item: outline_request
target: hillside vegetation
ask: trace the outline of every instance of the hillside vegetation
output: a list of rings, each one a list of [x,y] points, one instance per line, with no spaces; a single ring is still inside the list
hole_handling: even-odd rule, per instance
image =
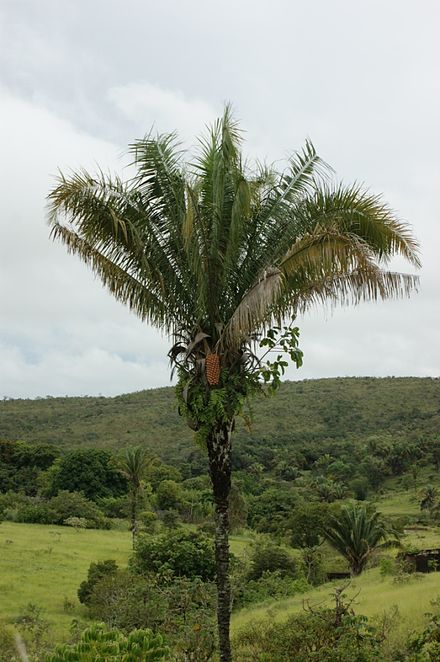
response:
[[[247,431],[242,423],[238,424],[235,437],[235,447],[239,451],[260,442],[270,446],[294,446],[308,441],[325,442],[325,446],[334,449],[335,441],[347,439],[361,440],[376,435],[384,434],[402,438],[431,437],[438,434],[440,426],[440,378],[335,378],[284,383],[275,397],[258,399],[251,403],[254,418],[251,431]],[[78,447],[82,445],[117,449],[141,443],[152,449],[165,460],[174,460],[194,450],[191,432],[177,413],[173,388],[160,388],[114,397],[48,398],[32,400],[3,400],[0,404],[0,438],[54,443],[66,449]]]

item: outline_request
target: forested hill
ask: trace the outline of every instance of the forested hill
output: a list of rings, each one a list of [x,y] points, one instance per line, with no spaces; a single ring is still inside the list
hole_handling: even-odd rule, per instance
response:
[[[249,452],[257,448],[288,448],[310,445],[327,453],[340,442],[350,440],[361,441],[373,436],[403,438],[414,442],[428,438],[432,440],[440,433],[440,379],[424,378],[337,378],[286,382],[275,396],[253,401],[254,422],[250,433],[240,423],[237,427],[235,444],[238,454]],[[51,398],[32,400],[5,400],[0,402],[0,439],[55,443],[64,449],[85,446],[115,448],[145,444],[166,460],[181,460],[193,450],[192,434],[177,414],[173,388],[162,388],[113,397]]]

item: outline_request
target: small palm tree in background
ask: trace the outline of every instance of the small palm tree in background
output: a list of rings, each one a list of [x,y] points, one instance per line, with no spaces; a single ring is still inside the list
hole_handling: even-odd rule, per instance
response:
[[[428,485],[422,490],[421,494],[420,509],[425,510],[432,511],[438,503],[438,496],[439,496],[437,488],[432,485]]]
[[[130,528],[132,533],[133,545],[134,546],[138,529],[137,518],[139,503],[143,488],[143,482],[147,469],[152,461],[145,449],[139,447],[132,449],[127,449],[120,461],[119,468],[121,472],[127,480],[129,487],[130,509]]]
[[[227,106],[223,116],[200,141],[196,157],[187,165],[174,135],[147,136],[131,145],[136,174],[127,181],[101,173],[94,176],[82,170],[67,177],[62,174],[49,196],[51,235],[91,266],[111,293],[146,321],[175,339],[169,355],[178,377],[177,392],[179,411],[196,434],[197,442],[206,449],[216,511],[216,548],[220,661],[232,660],[229,633],[231,598],[229,579],[228,500],[231,487],[231,440],[236,416],[242,413],[248,396],[278,386],[289,357],[299,367],[302,355],[298,347],[298,329],[292,324],[296,316],[314,305],[329,302],[353,303],[410,294],[418,279],[385,269],[391,257],[398,254],[418,267],[418,246],[410,231],[380,199],[356,185],[345,186],[332,182],[331,174],[310,143],[292,157],[283,172],[261,165],[249,166],[241,154],[241,133]],[[260,346],[273,355],[274,360],[261,359]]]
[[[348,562],[352,575],[356,576],[361,574],[373,552],[379,548],[398,543],[398,535],[382,517],[379,512],[373,512],[363,503],[351,503],[342,507],[339,513],[331,517],[327,526],[324,531],[325,537],[332,547],[342,555]]]

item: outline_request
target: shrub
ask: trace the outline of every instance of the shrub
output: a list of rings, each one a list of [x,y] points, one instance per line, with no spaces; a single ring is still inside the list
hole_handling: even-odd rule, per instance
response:
[[[192,578],[197,577],[208,581],[213,579],[215,575],[215,563],[213,546],[210,538],[200,532],[189,532],[182,530],[178,530],[155,536],[140,535],[137,541],[134,555],[131,560],[131,566],[136,573],[147,574],[152,573],[167,574]]]
[[[78,530],[87,528],[87,521],[85,518],[75,517],[70,517],[65,520],[64,519],[64,524],[73,528],[78,531]]]
[[[152,511],[142,511],[139,515],[139,520],[144,531],[151,534],[156,532],[158,524],[158,518],[156,514]]]
[[[21,506],[27,505],[29,502],[29,498],[23,494],[11,491],[5,492],[7,493],[0,494],[0,517],[5,515],[7,511],[9,512],[17,510]]]
[[[56,513],[56,520],[52,523],[57,524],[64,524],[67,519],[71,517],[83,518],[87,520],[87,528],[93,528],[106,529],[110,528],[110,522],[104,516],[102,512],[96,505],[82,494],[78,492],[61,491],[56,496],[51,498],[48,503],[49,507]]]
[[[182,489],[180,485],[173,480],[168,480],[168,479],[160,482],[157,488],[156,495],[157,507],[161,510],[177,510],[181,504],[182,498]]]
[[[46,503],[24,505],[23,507],[17,509],[13,521],[26,523],[51,524],[57,523],[58,519],[57,513]]]
[[[145,576],[133,575],[125,570],[112,575],[107,575],[96,583],[89,601],[89,614],[91,618],[102,621],[109,627],[116,627],[127,632],[135,628],[151,628],[164,634],[172,647],[177,659],[189,662],[206,662],[212,658],[216,640],[215,611],[215,587],[198,579],[193,580],[181,578],[161,583],[155,576],[149,576],[147,582]]]
[[[305,578],[296,579],[284,575],[279,571],[273,572],[264,572],[259,579],[240,582],[233,582],[234,608],[238,609],[251,604],[263,602],[269,599],[282,599],[290,597],[296,594],[303,593],[310,589],[310,585]]]
[[[371,662],[383,659],[381,652],[382,634],[370,625],[366,617],[354,615],[351,609],[341,601],[339,595],[334,609],[321,609],[292,616],[284,623],[267,622],[255,623],[240,632],[235,639],[234,644],[236,658],[243,662]]]
[[[127,570],[119,570],[115,573],[108,573],[99,579],[91,588],[91,592],[86,597],[89,615],[93,620],[102,621],[109,627],[117,627],[127,632],[137,628],[151,627],[156,630],[166,617],[167,611],[167,605],[166,598],[158,588],[157,583],[153,577],[146,579],[142,576],[135,576]]]
[[[162,511],[160,516],[162,521],[164,525],[167,529],[175,529],[179,526],[180,520],[179,513],[175,510],[166,510]]]
[[[267,543],[262,545],[257,545],[254,549],[251,559],[251,567],[248,576],[249,579],[256,580],[263,576],[264,573],[277,571],[282,576],[288,575],[294,577],[297,575],[297,565],[295,559],[284,549],[271,543]]]
[[[105,516],[111,518],[119,518],[123,519],[128,517],[129,509],[129,501],[127,496],[121,496],[119,497],[109,497],[101,498],[96,502],[98,506]]]
[[[406,644],[407,649],[402,658],[407,662],[438,662],[440,659],[440,600],[438,598],[430,603],[435,608],[434,612],[427,614],[429,618],[427,625],[423,631],[411,635]]]
[[[105,577],[117,575],[118,566],[114,560],[107,560],[90,564],[88,572],[87,580],[82,582],[78,590],[78,597],[80,602],[84,604],[89,604],[91,595],[97,583]]]

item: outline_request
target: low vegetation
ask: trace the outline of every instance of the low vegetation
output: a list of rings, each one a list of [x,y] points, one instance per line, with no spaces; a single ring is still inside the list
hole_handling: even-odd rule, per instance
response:
[[[311,399],[311,382],[283,385],[276,400],[258,403],[271,419],[268,424],[256,410],[257,424],[249,434],[239,430],[235,458],[235,480],[230,495],[232,566],[233,643],[238,660],[314,660],[306,642],[319,642],[320,660],[348,660],[355,650],[359,660],[380,659],[391,662],[436,660],[440,582],[436,566],[428,575],[415,575],[403,560],[406,552],[440,546],[440,461],[437,448],[437,380],[318,380],[315,394],[323,399],[322,412],[346,392],[346,407],[338,417],[317,424],[321,411],[307,422],[315,437],[307,437],[306,421],[300,430],[302,411],[293,419],[290,411],[276,408],[285,395]],[[94,656],[109,630],[116,646],[125,646],[133,630],[150,631],[169,651],[170,660],[216,661],[212,497],[202,453],[183,444],[168,453],[166,424],[162,443],[156,443],[154,454],[147,446],[94,448],[13,435],[0,441],[0,568],[2,600],[0,634],[1,662],[15,660],[14,632],[20,632],[33,662],[45,661],[51,655],[75,656],[85,629],[96,633]],[[337,646],[334,641],[335,589],[342,582],[344,596],[340,596],[345,610]],[[364,433],[358,432],[347,412],[361,404],[368,413]],[[15,407],[53,406],[53,399],[34,402],[2,402],[0,408]],[[355,576],[328,585],[328,573],[350,573]],[[382,397],[381,420],[375,418],[376,385]],[[137,456],[142,466],[140,472],[129,472],[128,460]],[[258,433],[259,421],[274,428],[271,438]],[[285,418],[290,417],[291,433],[279,432]],[[354,631],[358,632],[364,648],[355,649]],[[411,418],[405,415],[412,402],[415,413]],[[303,631],[301,641],[287,632]],[[108,630],[92,628],[99,622]],[[275,405],[274,415],[264,407]],[[395,539],[400,548],[389,547]]]

